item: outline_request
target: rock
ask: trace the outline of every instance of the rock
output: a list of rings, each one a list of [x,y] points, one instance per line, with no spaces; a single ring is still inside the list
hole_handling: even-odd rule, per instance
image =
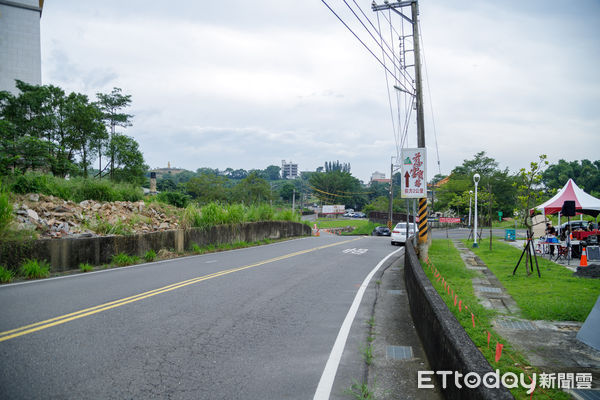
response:
[[[169,224],[165,222],[163,222],[159,225],[158,229],[167,229],[169,228]]]
[[[35,211],[31,209],[27,209],[27,211],[26,212],[28,217],[35,221],[37,221],[39,219],[39,215]]]
[[[88,200],[85,200],[81,202],[78,204],[82,207],[88,207],[90,203]]]
[[[28,216],[28,212],[27,211],[23,209],[20,209],[16,211],[16,214],[19,215],[24,216]]]
[[[53,211],[57,213],[61,213],[70,212],[72,211],[68,208],[62,205],[58,205],[60,206],[55,207]]]
[[[32,202],[38,202],[39,200],[39,195],[37,194],[30,194],[29,196],[29,200]]]

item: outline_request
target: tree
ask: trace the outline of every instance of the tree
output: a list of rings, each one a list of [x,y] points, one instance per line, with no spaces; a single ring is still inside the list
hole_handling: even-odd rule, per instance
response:
[[[88,169],[94,157],[97,153],[98,143],[105,138],[106,131],[102,121],[102,113],[94,104],[90,104],[86,95],[81,94],[71,93],[68,97],[66,103],[67,115],[65,121],[66,126],[73,148],[79,152],[80,160],[80,166],[83,171],[83,178],[88,178]]]
[[[349,172],[335,171],[311,174],[309,182],[312,187],[315,196],[324,203],[329,204],[341,204],[350,205],[354,208],[359,209],[366,204],[367,200],[359,180],[352,176]]]
[[[207,171],[204,171],[197,176],[191,179],[185,184],[185,188],[186,192],[201,203],[205,203],[226,201],[229,197],[229,193],[225,186],[227,180],[224,176],[219,176]]]
[[[279,190],[279,195],[282,199],[286,201],[291,202],[293,198],[293,194],[295,190],[295,186],[293,183],[287,182],[282,185],[282,186]]]
[[[237,184],[233,189],[233,197],[236,201],[245,203],[246,204],[255,204],[267,201],[271,199],[271,192],[270,187],[266,180],[261,178],[255,173],[251,173]]]
[[[600,194],[600,160],[592,162],[588,160],[574,161],[569,162],[562,159],[556,164],[549,165],[542,175],[542,181],[549,192],[557,191],[565,185],[569,178],[573,179],[577,184],[580,187],[590,194],[595,195],[592,193]]]
[[[143,155],[139,149],[138,143],[132,138],[128,136],[120,134],[116,134],[111,138],[110,146],[113,152],[113,160],[114,166],[113,175],[113,179],[117,181],[124,181],[132,183],[142,184],[145,180],[145,174],[148,168],[144,161]]]
[[[264,170],[266,177],[267,180],[277,180],[281,178],[280,175],[281,168],[279,166],[271,165]]]
[[[124,127],[132,126],[131,120],[133,116],[122,112],[122,110],[130,105],[131,101],[131,95],[123,95],[121,89],[114,87],[110,94],[97,93],[98,105],[102,113],[102,118],[110,133],[110,138],[108,144],[108,149],[109,163],[106,165],[110,167],[109,174],[112,180],[114,179],[115,161],[115,152],[114,143],[111,139],[117,134],[116,129],[117,126]],[[102,168],[101,156],[105,142],[98,142],[99,166],[99,175],[101,178],[103,172],[106,168]]]
[[[350,163],[345,163],[341,164],[338,159],[334,162],[330,161],[331,162],[325,162],[325,172],[330,172],[337,171],[350,173]]]

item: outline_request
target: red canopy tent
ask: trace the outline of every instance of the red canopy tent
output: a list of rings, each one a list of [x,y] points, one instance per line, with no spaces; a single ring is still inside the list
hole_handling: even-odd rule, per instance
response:
[[[569,179],[563,188],[553,197],[549,200],[538,206],[535,209],[543,212],[544,215],[555,214],[560,212],[565,201],[575,201],[576,213],[590,215],[597,217],[600,212],[600,200],[586,193],[576,185],[572,179]]]

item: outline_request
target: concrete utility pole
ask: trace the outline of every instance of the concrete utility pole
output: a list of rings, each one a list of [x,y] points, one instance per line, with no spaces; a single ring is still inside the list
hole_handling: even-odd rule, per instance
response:
[[[423,105],[422,82],[420,55],[420,49],[418,19],[418,4],[417,0],[410,0],[408,1],[401,1],[392,3],[387,1],[381,5],[377,5],[374,1],[372,4],[372,11],[380,11],[390,9],[404,19],[411,23],[413,30],[413,44],[415,75],[415,91],[417,132],[417,142],[419,148],[426,148],[425,138]],[[424,246],[428,241],[427,200],[427,192],[424,197],[419,199],[419,208],[418,212],[419,222],[419,243]],[[397,9],[410,6],[411,10],[411,16],[410,18]]]
[[[393,228],[393,181],[394,165],[393,161],[394,157],[393,155],[391,158],[391,164],[390,181],[390,185],[389,206],[389,216],[387,225],[390,230]]]

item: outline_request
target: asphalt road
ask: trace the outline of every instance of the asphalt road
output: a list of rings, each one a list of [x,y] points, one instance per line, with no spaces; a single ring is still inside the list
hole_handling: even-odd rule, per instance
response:
[[[328,235],[282,242],[272,245],[192,257],[21,284],[2,285],[0,291],[0,398],[13,399],[53,398],[102,399],[157,398],[192,399],[312,399],[319,383],[341,327],[364,280],[379,262],[395,250],[400,250],[380,266],[382,270],[403,255],[403,250],[390,246],[389,238],[364,237],[352,238]],[[330,398],[348,398],[344,394],[354,380],[361,381],[366,371],[359,349],[366,341],[368,319],[372,312],[376,282],[371,281],[365,290],[345,343]]]

